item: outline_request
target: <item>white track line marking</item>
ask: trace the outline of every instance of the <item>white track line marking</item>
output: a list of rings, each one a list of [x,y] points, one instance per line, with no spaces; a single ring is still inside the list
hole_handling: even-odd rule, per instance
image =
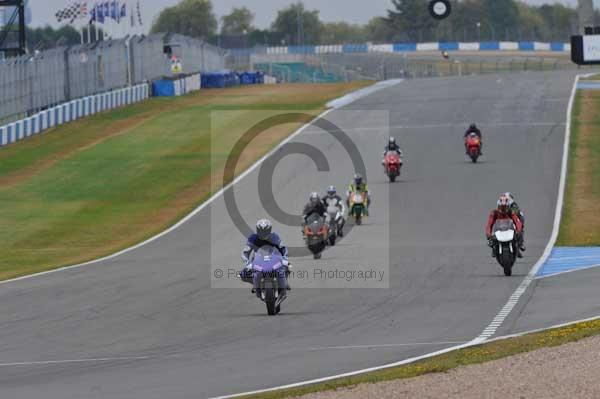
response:
[[[32,366],[47,365],[57,365],[75,363],[93,363],[106,362],[121,361],[142,360],[146,360],[151,358],[151,356],[140,356],[136,357],[125,357],[103,358],[78,359],[62,360],[36,361],[26,362],[0,363],[0,367]]]
[[[389,364],[346,373],[295,383],[285,385],[277,387],[258,390],[236,394],[216,397],[211,399],[227,399],[256,394],[263,393],[309,385],[341,378],[353,376],[380,370],[388,368],[400,366],[408,364],[431,357],[447,353],[459,349],[465,348],[473,345],[472,341],[461,345],[455,346],[421,356],[410,358],[394,363]]]
[[[124,361],[137,361],[153,359],[166,358],[182,357],[182,354],[172,354],[162,356],[158,355],[152,356],[118,357],[106,358],[100,358],[61,360],[37,361],[5,363],[0,363],[0,367],[14,367],[25,366],[48,365],[56,365],[74,363],[88,363],[101,362]],[[596,316],[590,318],[564,323],[540,329],[529,330],[522,332],[508,335],[491,339],[485,342],[491,342],[513,338],[544,331],[568,326],[585,322],[599,320],[600,316]],[[468,347],[478,345],[472,341],[461,343],[460,347]],[[392,344],[392,346],[411,345],[418,345],[416,344]],[[387,345],[373,345],[378,347],[389,346]],[[265,391],[271,391],[280,388],[274,388]],[[434,344],[446,344],[443,342],[439,342]],[[431,356],[423,355],[423,359]],[[222,398],[236,397],[234,396],[227,396]],[[184,354],[189,356],[189,351]],[[430,343],[421,343],[425,345]],[[374,347],[372,346],[364,346],[367,347]],[[338,347],[341,348],[348,348],[346,347]],[[450,345],[452,342],[448,342]]]
[[[556,256],[551,258],[550,261],[554,261],[575,260],[595,259],[596,259],[600,258],[600,255],[594,255],[592,256],[580,256],[560,257],[556,257]]]
[[[577,85],[580,77],[576,76],[573,86],[567,109],[566,125],[565,130],[565,137],[563,145],[563,154],[559,187],[553,227],[552,233],[549,241],[541,257],[511,296],[508,301],[497,315],[492,321],[473,342],[483,342],[495,334],[498,329],[503,323],[514,308],[521,297],[536,278],[537,273],[549,257],[558,237],[564,199],[564,194],[566,183],[570,138],[571,134],[571,117],[577,89]]]
[[[540,276],[535,277],[536,280],[539,280],[551,277],[553,277],[569,273],[573,273],[574,272],[588,270],[594,268],[600,267],[600,264],[596,264],[598,265],[593,265],[589,266],[581,267],[574,269],[562,271],[546,275]]]
[[[326,106],[334,109],[338,109],[351,104],[356,101],[372,94],[379,91],[396,85],[402,82],[404,79],[392,79],[375,83],[374,85],[368,86],[353,92],[347,94],[342,97],[333,100],[327,103]]]
[[[309,123],[302,126],[262,157],[225,187],[221,189],[186,216],[164,231],[140,243],[110,255],[104,257],[79,264],[67,266],[47,271],[20,277],[4,281],[0,281],[0,285],[6,284],[60,272],[77,268],[110,260],[144,246],[168,234],[177,229],[184,224],[217,199],[227,190],[242,180],[282,147],[312,125]],[[372,94],[379,90],[386,89],[402,82],[404,80],[394,80],[393,84],[382,85],[368,94]],[[337,109],[332,108],[323,112],[314,118],[313,121],[324,117]]]
[[[388,344],[359,345],[339,346],[320,347],[308,348],[307,351],[333,350],[346,349],[361,349],[380,348],[399,347],[422,346],[450,345],[464,344],[471,341],[452,341],[448,342],[432,342],[410,343]]]

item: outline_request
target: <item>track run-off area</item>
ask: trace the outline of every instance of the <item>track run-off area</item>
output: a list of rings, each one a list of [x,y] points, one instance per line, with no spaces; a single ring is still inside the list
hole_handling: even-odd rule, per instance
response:
[[[553,231],[561,174],[567,113],[575,74],[549,72],[491,76],[413,80],[401,82],[322,116],[346,134],[356,146],[365,165],[373,201],[370,218],[325,253],[321,262],[308,257],[292,258],[295,271],[306,271],[307,278],[290,282],[293,288],[278,317],[267,317],[263,306],[240,281],[215,281],[216,267],[240,267],[239,255],[245,239],[220,195],[174,229],[154,240],[118,256],[80,267],[0,284],[0,396],[14,398],[198,398],[225,395],[299,382],[391,363],[471,342],[491,324],[543,255]],[[334,136],[310,125],[290,140],[320,149],[330,170],[321,172],[307,155],[291,154],[280,158],[272,176],[273,201],[286,213],[298,214],[311,191],[323,191],[330,183],[344,191],[354,172],[351,157]],[[518,260],[513,277],[505,277],[484,242],[484,224],[500,193],[511,190],[527,214],[525,259]],[[258,197],[260,166],[236,181],[233,189],[242,218],[250,225],[268,214]],[[537,280],[529,284],[490,336],[506,335],[528,325],[522,318],[535,295]],[[381,166],[382,149],[390,134],[396,137],[405,154],[403,173],[396,184],[388,183]],[[343,270],[351,265],[384,272],[382,279],[374,282],[328,281],[313,270]],[[476,122],[484,134],[484,154],[478,165],[465,160],[462,136],[470,122]],[[300,227],[275,223],[276,229],[289,246],[302,246]],[[537,304],[535,328],[557,324],[552,309]]]

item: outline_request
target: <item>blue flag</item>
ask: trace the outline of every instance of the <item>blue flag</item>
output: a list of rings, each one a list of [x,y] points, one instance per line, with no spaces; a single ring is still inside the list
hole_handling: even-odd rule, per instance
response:
[[[107,0],[107,2],[103,3],[102,7],[103,9],[102,11],[104,19],[105,18],[110,18],[110,4]]]
[[[90,18],[90,23],[96,22],[97,23],[103,24],[105,21],[104,8],[102,4],[100,4],[96,3],[90,12],[91,20]]]
[[[119,16],[118,9],[118,5],[116,0],[113,0],[110,4],[110,18],[115,19],[113,20],[118,20],[118,14]]]

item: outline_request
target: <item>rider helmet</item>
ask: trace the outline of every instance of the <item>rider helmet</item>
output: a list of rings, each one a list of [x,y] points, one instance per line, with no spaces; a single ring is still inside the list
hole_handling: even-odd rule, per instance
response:
[[[328,187],[327,193],[329,197],[334,197],[336,195],[337,191],[335,186],[332,185]]]
[[[256,232],[259,238],[264,240],[265,239],[269,238],[272,232],[272,223],[267,219],[262,219],[257,222],[256,227]]]
[[[317,192],[312,192],[310,195],[309,199],[312,204],[316,204],[320,200],[319,195]]]
[[[396,140],[395,137],[390,137],[389,139],[389,143],[390,147],[391,145],[395,145],[396,144]]]
[[[354,175],[354,182],[357,186],[363,183],[363,179],[361,175],[357,173],[357,174]]]
[[[471,123],[469,127],[469,130],[476,130],[477,128],[477,127],[475,123]]]
[[[510,202],[509,197],[503,194],[503,196],[502,194],[497,202],[497,207],[498,211],[504,214],[508,213],[510,205]]]
[[[511,192],[507,192],[503,195],[507,197],[509,201],[509,205],[512,206],[514,202],[514,196]]]

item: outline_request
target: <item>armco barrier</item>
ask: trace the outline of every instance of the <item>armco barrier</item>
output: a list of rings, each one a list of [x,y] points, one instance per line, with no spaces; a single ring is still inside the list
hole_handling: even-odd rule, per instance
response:
[[[459,43],[457,42],[440,42],[439,45],[439,50],[453,51],[458,50],[459,50]]]
[[[417,51],[417,44],[415,43],[395,43],[397,44],[393,44],[393,51],[396,52],[410,52]]]
[[[500,42],[500,50],[505,51],[518,51],[519,49],[519,43],[517,42]]]
[[[489,42],[482,42],[481,41],[479,50],[482,51],[498,51],[501,49],[500,46],[500,42],[492,41]]]
[[[519,50],[522,51],[535,51],[535,46],[534,42],[519,42]]]
[[[4,126],[0,126],[0,146],[5,146],[34,135],[38,135],[48,129],[72,121],[103,111],[144,100],[149,97],[149,89],[147,83],[121,89],[105,93],[101,93],[61,104]],[[200,79],[198,75],[197,81],[198,87]],[[194,83],[189,83],[193,86]]]
[[[418,43],[417,46],[417,51],[435,51],[439,50],[439,43],[437,42],[433,42],[429,43]]]
[[[351,53],[378,52],[401,52],[424,51],[437,51],[441,50],[454,51],[458,50],[463,51],[552,51],[560,52],[570,51],[570,44],[557,42],[549,43],[544,43],[528,41],[520,42],[509,42],[489,41],[487,42],[441,42],[419,43],[367,44],[354,44],[306,46],[289,46],[267,47],[265,53],[270,55],[279,54],[316,54]],[[263,53],[265,48],[259,49],[233,49],[232,52],[243,51],[246,53]]]

